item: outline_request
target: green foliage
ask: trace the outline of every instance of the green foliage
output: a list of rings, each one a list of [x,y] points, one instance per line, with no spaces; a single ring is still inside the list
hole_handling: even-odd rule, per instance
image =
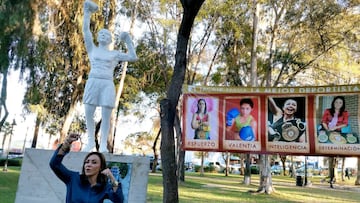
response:
[[[75,116],[69,130],[71,132],[81,133],[85,133],[86,131],[86,125],[85,116],[75,115]]]
[[[347,4],[342,4],[332,1],[311,1],[303,2],[298,1],[296,5],[287,7],[286,13],[278,25],[279,33],[277,46],[274,53],[273,65],[274,75],[278,75],[274,80],[274,85],[287,85],[294,81],[300,84],[306,82],[313,85],[324,85],[329,83],[318,81],[319,78],[314,78],[315,75],[324,75],[326,79],[322,81],[334,81],[329,79],[329,75],[327,70],[333,70],[337,69],[336,64],[337,62],[349,60],[345,58],[340,59],[339,56],[345,56],[351,53],[349,41],[355,42],[358,40],[348,40],[355,39],[348,36],[358,36],[358,24],[359,15],[354,15],[350,4],[344,7]],[[307,81],[302,77],[298,79],[296,77],[302,73],[306,73],[306,70],[312,70],[317,72],[317,74],[311,73],[307,76],[315,80]],[[347,78],[343,73],[341,78]],[[333,61],[327,65],[326,61]],[[340,73],[343,71],[336,71]]]
[[[5,122],[1,129],[1,132],[3,132],[5,137],[5,135],[7,135],[11,134],[13,130],[13,126],[14,127],[11,123],[7,122]]]
[[[252,28],[248,18],[251,14],[251,5],[247,2],[226,1],[221,3],[214,1],[205,1],[204,7],[201,11],[202,15],[207,14],[206,19],[215,23],[215,30],[214,31],[215,39],[212,43],[216,46],[221,46],[221,54],[218,54],[218,64],[222,64],[221,66],[217,65],[217,72],[213,74],[212,78],[215,84],[221,84],[225,83],[228,85],[232,85],[237,86],[246,84],[250,79],[249,75],[250,69],[250,57],[252,41]]]
[[[138,42],[137,49],[137,54],[139,59],[137,62],[129,64],[127,71],[127,75],[125,81],[126,86],[124,87],[122,96],[120,99],[120,107],[122,110],[126,110],[130,108],[130,103],[136,103],[140,100],[138,96],[140,92],[143,92],[149,96],[155,94],[160,97],[164,96],[167,89],[169,79],[171,78],[172,70],[171,64],[168,63],[171,61],[171,54],[159,48],[164,46],[158,41],[148,35],[144,35],[144,37]],[[167,50],[166,48],[163,49]]]
[[[20,67],[23,70],[27,63],[29,59],[27,56],[29,52],[28,46],[31,41],[32,36],[30,30],[32,29],[32,25],[33,11],[31,8],[31,0],[18,1],[8,0],[4,0],[0,2],[0,64],[1,72],[3,72],[3,69],[8,69],[10,63],[14,63],[13,67],[17,69]]]
[[[17,167],[21,166],[22,162],[22,158],[15,158],[11,159],[8,159],[8,161],[7,165],[10,166],[17,166]],[[0,166],[4,166],[6,161],[6,158],[0,158]]]
[[[153,141],[155,139],[154,134],[151,134],[147,132],[143,132],[139,131],[140,132],[133,133],[127,136],[124,141],[123,143],[125,147],[129,151],[130,151],[134,154],[139,154],[143,155],[152,154],[153,150],[152,151]],[[139,125],[140,125],[140,123],[136,123]],[[141,125],[140,128],[139,130],[141,130]]]
[[[357,83],[351,75],[358,72],[360,64],[356,62],[360,58],[358,53],[359,37],[359,22],[360,18],[356,9],[356,1],[337,2],[331,1],[311,1],[258,1],[260,10],[258,27],[259,31],[257,53],[257,68],[258,84],[262,86],[267,79],[267,71],[271,71],[271,85],[275,86],[300,85],[326,85],[329,81],[333,84],[339,84]],[[222,44],[222,48],[216,65],[217,71],[212,77],[215,84],[224,84],[233,86],[248,85],[250,80],[250,51],[252,43],[252,28],[253,2],[246,1],[239,4],[235,1],[218,2],[206,1],[204,5],[206,10],[202,10],[202,16],[211,13],[205,20],[218,19],[216,25],[214,44]],[[307,80],[304,78],[312,78]]]
[[[160,93],[160,94],[166,90],[167,83],[167,79],[171,76],[172,72],[172,68],[169,63],[168,65],[167,58],[171,57],[168,53],[160,52],[157,47],[160,45],[150,39],[143,38],[140,42],[137,48],[137,52],[139,59],[133,66],[128,68],[128,75],[138,80],[137,86],[143,91],[148,94],[155,93]]]
[[[83,14],[82,10],[83,6],[82,2],[52,2],[43,0],[38,2],[34,7],[41,25],[33,51],[33,55],[37,57],[33,62],[33,66],[30,69],[29,78],[27,79],[28,85],[23,103],[27,106],[28,110],[31,110],[30,105],[40,105],[45,110],[42,111],[58,123],[55,127],[61,128],[61,123],[68,114],[69,109],[81,101],[87,76],[89,69],[89,63],[83,41],[81,26]],[[109,1],[108,4],[99,4],[100,10],[105,11],[94,14],[91,23],[91,28],[95,33],[102,28],[108,26],[112,22],[113,16],[114,1]],[[71,127],[83,131],[83,126],[79,125]],[[46,122],[45,117],[43,117],[42,122]],[[49,125],[49,132],[53,131]],[[105,8],[109,5],[109,9]],[[41,26],[46,24],[48,26]]]
[[[4,0],[0,2],[0,72],[2,75],[2,88],[0,101],[2,101],[0,108],[5,112],[1,112],[0,129],[4,123],[9,113],[6,106],[7,94],[7,76],[11,69],[20,69],[22,73],[25,68],[30,62],[32,57],[30,51],[32,36],[29,31],[32,27],[33,11],[31,8],[31,0],[18,1]]]
[[[214,84],[219,85],[220,85],[222,81],[221,82],[222,77],[221,73],[219,71],[215,73],[211,76],[213,77],[211,78],[214,83]],[[218,70],[220,70],[219,68]]]

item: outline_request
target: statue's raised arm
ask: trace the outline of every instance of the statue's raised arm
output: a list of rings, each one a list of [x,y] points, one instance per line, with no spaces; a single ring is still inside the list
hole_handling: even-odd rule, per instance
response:
[[[86,0],[84,3],[84,10],[83,23],[82,30],[84,38],[85,46],[88,52],[92,52],[91,51],[94,46],[94,44],[92,34],[90,30],[90,20],[91,14],[97,11],[98,9],[98,5],[94,3],[94,2],[90,0]]]
[[[124,61],[133,62],[137,60],[138,59],[130,36],[129,33],[125,32],[121,32],[120,35],[120,40],[125,42],[126,45],[128,50],[128,53],[125,53],[119,52],[119,61]]]

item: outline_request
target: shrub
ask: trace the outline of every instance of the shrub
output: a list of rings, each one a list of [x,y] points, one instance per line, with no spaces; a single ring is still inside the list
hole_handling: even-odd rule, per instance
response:
[[[8,159],[8,166],[21,166],[22,162],[22,158],[15,158],[11,159]],[[6,159],[2,158],[0,160],[0,166],[4,166],[6,161]]]
[[[258,166],[254,165],[252,165],[251,167],[250,165],[251,173],[252,174],[259,174],[260,172],[260,170]]]
[[[216,171],[214,166],[203,166],[204,168],[204,172],[215,172]],[[195,165],[195,172],[200,172],[200,167],[202,166],[198,165]]]

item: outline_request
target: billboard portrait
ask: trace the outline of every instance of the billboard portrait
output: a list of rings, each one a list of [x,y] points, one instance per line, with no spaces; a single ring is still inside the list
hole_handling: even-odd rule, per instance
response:
[[[358,94],[350,94],[344,95],[338,94],[340,95],[321,95],[317,96],[316,117],[316,148],[318,153],[341,154],[358,153],[360,147],[359,140],[359,101]]]
[[[225,126],[224,128],[223,126],[224,132],[223,149],[228,150],[239,150],[260,151],[261,149],[259,131],[260,122],[259,97],[253,97],[245,95],[246,96],[229,97],[225,97],[224,102],[225,100],[225,117],[224,115],[225,122],[223,122]]]
[[[360,156],[360,107],[360,84],[355,85],[290,87],[234,87],[212,86],[184,86],[183,91],[183,111],[182,123],[183,127],[182,146],[183,150],[206,151],[239,152],[265,154],[335,155],[352,156]]]
[[[267,150],[271,151],[288,152],[298,151],[308,152],[309,150],[307,132],[307,125],[305,119],[306,118],[307,106],[306,97],[302,96],[297,97],[293,96],[291,97],[267,97],[268,106],[267,119]]]
[[[187,98],[185,109],[185,146],[192,148],[215,149],[219,146],[218,142],[219,134],[218,114],[219,110],[219,99],[215,97],[204,96],[192,97],[191,96]]]

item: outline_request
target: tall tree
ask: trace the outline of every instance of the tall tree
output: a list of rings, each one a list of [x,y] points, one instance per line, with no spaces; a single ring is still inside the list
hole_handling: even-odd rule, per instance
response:
[[[7,95],[7,77],[10,69],[19,69],[23,72],[30,62],[32,58],[30,52],[29,54],[32,40],[32,34],[31,30],[32,26],[32,20],[34,17],[33,2],[29,0],[4,0],[0,2],[0,71],[2,78],[0,101],[0,131],[4,124],[9,113],[6,103]]]
[[[119,122],[120,108],[120,98],[122,94],[124,86],[126,76],[127,72],[128,62],[124,62],[122,65],[122,71],[121,75],[120,80],[119,82],[116,82],[116,93],[115,106],[112,112],[111,121],[110,125],[111,125],[108,137],[108,146],[109,152],[113,152],[114,148],[114,144],[116,132],[116,126],[117,126]],[[129,8],[130,14],[130,27],[128,32],[133,39],[134,34],[134,30],[135,18],[137,14],[140,0],[136,0]],[[118,22],[115,22],[115,28],[119,27]],[[117,3],[116,7],[120,7],[120,2],[117,2]],[[114,31],[117,33],[116,31],[120,31],[121,30],[117,29]],[[119,15],[119,13],[116,14]]]
[[[269,53],[267,63],[268,71],[271,69],[273,76],[267,78],[271,80],[271,86],[284,86],[303,83],[305,77],[297,77],[311,69],[320,71],[321,69],[326,70],[332,70],[334,62],[337,61],[339,51],[343,51],[347,53],[351,52],[349,41],[358,45],[358,40],[356,36],[358,32],[359,17],[353,10],[355,2],[349,1],[344,4],[330,0],[318,1],[291,1],[286,0],[282,1],[273,1],[273,3],[268,5],[275,13],[273,25],[270,30],[278,31],[271,35],[270,42]],[[328,65],[324,61],[331,61]],[[308,81],[309,85],[315,81]]]
[[[254,87],[258,86],[257,81],[257,56],[258,26],[259,8],[259,4],[257,0],[253,0],[253,18],[252,37],[251,58],[250,66],[251,74],[251,86]],[[246,168],[244,176],[244,183],[248,185],[251,183],[251,172],[250,163],[251,159],[250,154],[249,152],[246,157]]]
[[[179,30],[177,41],[177,47],[176,51],[174,71],[167,94],[167,98],[162,100],[160,104],[161,126],[162,133],[161,146],[161,152],[163,172],[163,185],[164,191],[163,202],[170,203],[174,203],[178,202],[178,186],[176,172],[175,147],[174,134],[173,130],[177,106],[185,76],[186,68],[186,54],[189,38],[193,24],[195,18],[204,1],[205,0],[180,0],[183,8],[183,15]]]
[[[273,10],[274,14],[274,18],[273,23],[270,27],[270,39],[268,51],[268,56],[266,65],[267,67],[265,72],[266,76],[264,77],[266,86],[269,87],[271,86],[272,73],[273,57],[273,51],[277,37],[279,23],[282,17],[287,6],[288,2],[287,0],[281,2],[275,1],[270,1],[269,6]],[[258,157],[260,157],[260,183],[257,192],[261,193],[265,192],[267,194],[271,194],[274,190],[272,183],[272,179],[270,167],[269,154],[263,154]]]

